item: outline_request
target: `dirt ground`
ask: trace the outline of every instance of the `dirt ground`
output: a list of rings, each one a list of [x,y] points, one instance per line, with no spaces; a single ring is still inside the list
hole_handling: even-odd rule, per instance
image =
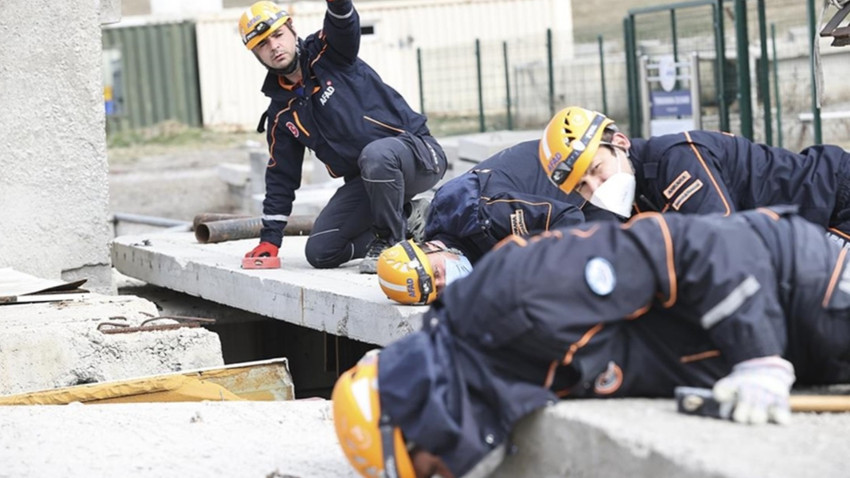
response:
[[[227,164],[248,167],[250,151],[264,151],[266,147],[265,137],[257,133],[224,133],[205,130],[189,130],[183,127],[168,132],[160,127],[152,132],[145,132],[149,137],[134,137],[137,141],[131,143],[120,137],[112,140],[107,152],[109,167],[109,211],[111,215],[133,215],[191,222],[195,215],[204,212],[235,212],[244,205],[241,191],[233,190],[222,178],[221,166]],[[151,227],[127,222],[114,223],[116,235],[140,232]]]

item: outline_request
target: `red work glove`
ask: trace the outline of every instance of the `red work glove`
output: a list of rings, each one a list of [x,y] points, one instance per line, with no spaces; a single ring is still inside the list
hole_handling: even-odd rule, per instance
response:
[[[278,254],[279,248],[273,244],[268,242],[261,242],[259,245],[245,255],[245,257],[276,257]]]

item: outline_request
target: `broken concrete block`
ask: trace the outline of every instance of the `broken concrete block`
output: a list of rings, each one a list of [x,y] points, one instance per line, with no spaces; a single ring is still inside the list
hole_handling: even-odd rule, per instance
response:
[[[150,375],[223,365],[221,346],[218,335],[200,327],[182,327],[169,330],[147,330],[125,333],[109,333],[128,327],[138,327],[145,321],[159,316],[155,303],[135,296],[110,296],[95,294],[74,294],[72,298],[50,302],[10,304],[0,306],[0,377],[0,394],[9,394]],[[155,328],[178,327],[178,322],[164,319],[155,321]]]

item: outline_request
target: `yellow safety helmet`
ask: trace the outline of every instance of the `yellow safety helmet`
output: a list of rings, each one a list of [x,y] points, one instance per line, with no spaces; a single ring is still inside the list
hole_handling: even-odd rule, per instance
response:
[[[271,1],[258,1],[246,9],[241,16],[239,23],[239,29],[242,40],[246,47],[251,51],[259,43],[265,39],[273,32],[290,20],[289,14]]]
[[[556,113],[545,128],[539,147],[539,159],[548,178],[567,194],[572,192],[592,161],[598,150],[605,129],[614,127],[614,122],[603,114],[580,107],[570,106]]]
[[[403,304],[428,304],[434,301],[437,296],[433,269],[425,251],[411,239],[399,243],[383,251],[380,255],[377,262],[377,274],[380,286],[388,298]]]
[[[409,454],[400,429],[391,425],[387,416],[382,415],[379,396],[378,371],[378,351],[368,352],[353,368],[340,375],[334,387],[331,395],[335,431],[344,453],[351,465],[364,477],[380,477],[395,476],[401,478],[414,478],[415,474]]]

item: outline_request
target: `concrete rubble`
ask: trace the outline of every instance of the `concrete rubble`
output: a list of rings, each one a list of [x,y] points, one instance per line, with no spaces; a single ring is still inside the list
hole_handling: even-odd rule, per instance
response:
[[[220,341],[218,335],[199,327],[127,333],[105,333],[122,327],[139,327],[143,322],[160,316],[155,304],[143,298],[131,296],[110,296],[92,293],[64,294],[61,299],[50,300],[50,296],[21,296],[22,303],[0,304],[0,326],[4,332],[0,336],[0,395],[6,395],[62,387],[223,365]],[[176,325],[176,321],[164,319],[150,323],[157,326]],[[40,297],[42,301],[26,303],[33,297]]]

